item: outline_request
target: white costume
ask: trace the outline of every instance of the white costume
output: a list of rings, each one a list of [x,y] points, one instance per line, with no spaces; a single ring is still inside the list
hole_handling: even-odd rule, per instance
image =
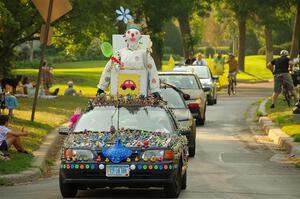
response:
[[[159,92],[160,88],[159,79],[157,69],[154,61],[150,54],[149,50],[139,47],[139,41],[141,38],[141,34],[139,30],[136,26],[132,26],[127,29],[125,36],[127,44],[127,47],[119,50],[113,57],[106,65],[99,81],[98,88],[102,90],[107,90],[111,80],[111,73],[114,69],[115,71],[124,70],[146,70],[148,79],[148,92],[153,93]],[[117,62],[113,60],[117,60]]]

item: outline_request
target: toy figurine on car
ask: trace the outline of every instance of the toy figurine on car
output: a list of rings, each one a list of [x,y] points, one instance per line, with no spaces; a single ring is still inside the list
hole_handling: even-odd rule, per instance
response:
[[[127,30],[123,37],[123,41],[118,41],[123,43],[125,38],[126,47],[117,50],[117,51],[110,59],[106,65],[104,69],[99,82],[98,86],[97,96],[105,92],[108,88],[110,84],[110,93],[114,95],[128,95],[126,94],[144,95],[146,96],[151,94],[155,96],[155,97],[159,97],[159,81],[157,69],[154,61],[150,53],[151,50],[143,45],[141,41],[143,35],[141,34],[142,25],[136,24],[130,21],[127,26]],[[121,14],[121,8],[120,11]]]

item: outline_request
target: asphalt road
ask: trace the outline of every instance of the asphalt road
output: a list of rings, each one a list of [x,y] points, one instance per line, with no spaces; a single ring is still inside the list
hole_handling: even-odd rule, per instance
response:
[[[204,127],[197,127],[197,152],[195,158],[190,159],[188,174],[188,186],[186,190],[181,192],[180,198],[210,198],[219,199],[224,198],[228,199],[245,198],[266,199],[264,198],[281,199],[293,199],[300,198],[300,170],[288,163],[284,162],[281,158],[287,156],[282,152],[275,152],[269,148],[270,144],[257,143],[253,137],[254,137],[244,120],[249,106],[262,97],[271,95],[270,84],[239,84],[238,95],[229,97],[224,94],[220,95],[217,105],[208,107],[207,118],[207,122]],[[39,198],[46,199],[61,198],[58,186],[58,179],[56,175],[31,184],[0,188],[0,199],[24,199]],[[154,198],[163,197],[162,191],[158,189],[145,190],[137,189],[133,190],[123,189],[115,189],[113,190],[98,190],[80,191],[77,197],[84,198],[90,197],[95,198]]]

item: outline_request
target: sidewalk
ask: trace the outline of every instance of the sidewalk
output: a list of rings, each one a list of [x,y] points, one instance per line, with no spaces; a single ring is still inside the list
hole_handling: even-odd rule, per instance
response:
[[[58,134],[58,129],[56,129],[52,131],[52,132],[48,134],[43,143],[38,150],[33,152],[34,158],[31,168],[22,172],[15,174],[0,175],[0,183],[7,185],[17,184],[34,181],[41,177],[43,172],[46,170],[47,166],[47,160],[50,158],[53,151],[56,145],[62,137]]]
[[[289,153],[291,157],[300,157],[300,143],[298,143],[294,142],[294,139],[282,131],[279,127],[275,125],[272,121],[267,115],[265,107],[267,102],[266,98],[259,106],[258,110],[262,116],[260,117],[259,118],[258,122],[261,128],[268,136],[273,142],[275,144],[287,151]]]

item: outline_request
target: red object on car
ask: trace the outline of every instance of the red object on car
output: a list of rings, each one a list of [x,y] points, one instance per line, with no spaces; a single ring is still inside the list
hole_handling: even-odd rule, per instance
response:
[[[121,84],[120,88],[123,88],[121,89],[126,90],[128,88],[132,89],[130,90],[135,90],[136,88],[136,84],[131,80],[126,80]]]

